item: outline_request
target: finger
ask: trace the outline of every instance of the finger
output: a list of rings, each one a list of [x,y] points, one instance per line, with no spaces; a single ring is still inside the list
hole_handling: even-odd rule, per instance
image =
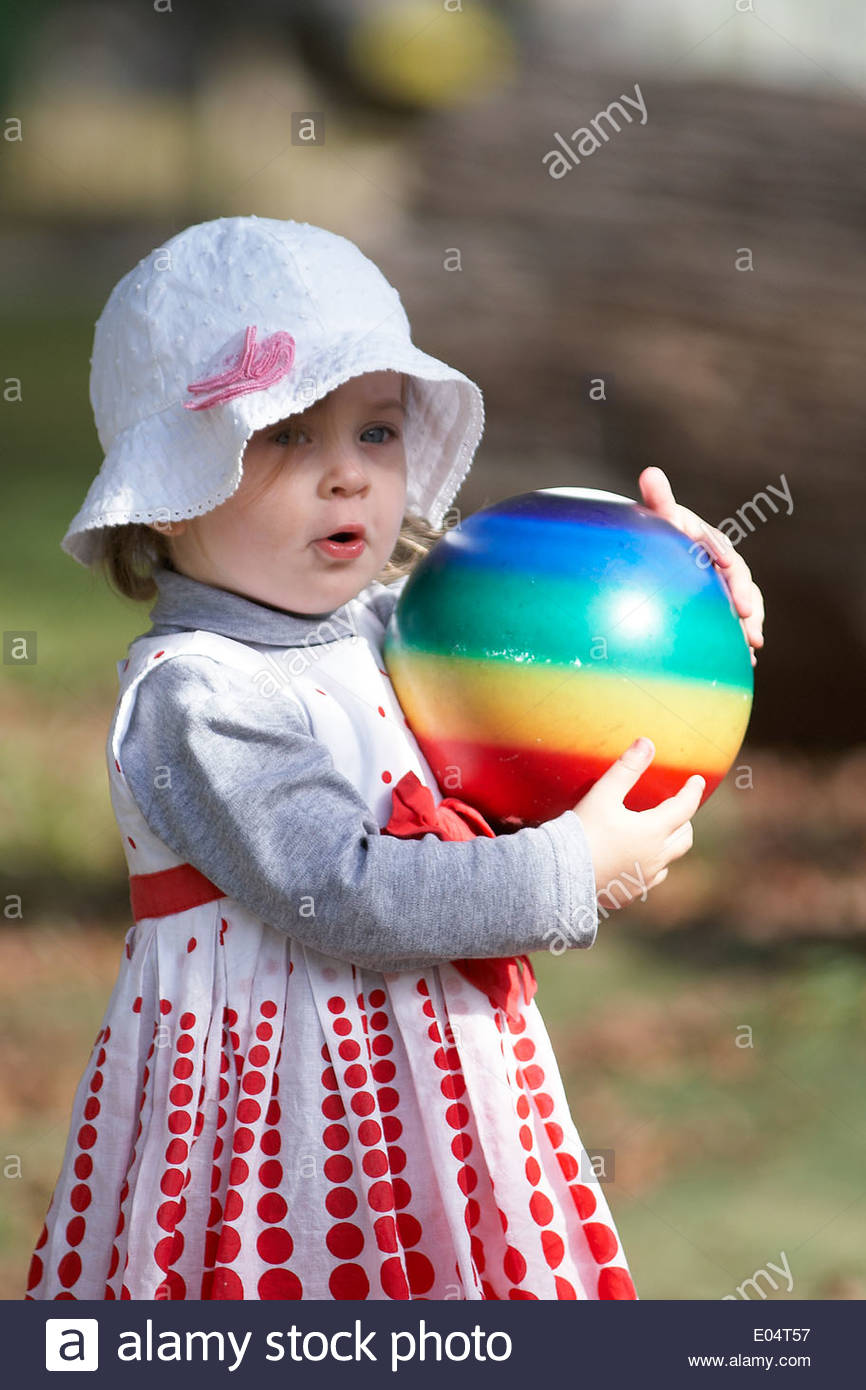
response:
[[[689,777],[677,793],[654,808],[654,813],[657,817],[662,831],[669,835],[676,831],[696,813],[707,782],[700,774]]]
[[[753,590],[754,609],[755,615],[759,618],[762,623],[765,617],[765,607],[763,593],[756,583]]]
[[[735,549],[728,537],[717,528],[712,526],[689,509],[680,505],[676,508],[677,516],[673,523],[685,534],[702,545],[727,585],[738,615],[745,618],[752,614],[755,606],[754,584],[748,566],[743,558]]]
[[[752,611],[748,618],[746,626],[748,639],[752,647],[759,647],[764,645],[763,624],[765,614],[763,596],[757,585],[752,584]]]
[[[676,502],[669,480],[660,468],[654,466],[646,469],[639,475],[639,483],[645,504],[693,540],[701,543],[726,582],[736,613],[746,621],[744,629],[749,645],[756,648],[763,645],[764,602],[761,592],[753,580],[748,566],[725,533],[710,524],[691,510]],[[752,666],[757,663],[752,652]]]
[[[764,646],[763,627],[765,612],[763,594],[753,579],[748,566],[724,535],[715,528],[709,528],[719,543],[714,554],[714,561],[723,572],[723,577],[728,585],[732,600],[739,616],[745,620],[744,628],[749,644],[753,647]]]
[[[736,610],[741,617],[748,617],[754,608],[753,583],[748,567],[727,536],[688,508],[676,502],[668,479],[660,468],[652,467],[643,471],[638,478],[645,504],[691,539],[702,544],[714,565],[720,569],[727,584]]]
[[[741,556],[737,555],[728,568],[724,569],[724,578],[728,584],[735,607],[741,617],[748,619],[754,614],[754,591],[755,587],[749,568]]]
[[[639,476],[639,484],[644,503],[647,507],[666,519],[673,520],[677,506],[669,480],[661,468],[652,466],[643,470]]]
[[[666,866],[657,874],[647,886],[648,889],[651,889],[663,881],[668,875],[668,869]]]
[[[730,565],[732,561],[738,559],[737,554],[727,536],[707,522],[691,509],[681,504],[674,504],[667,517],[675,527],[695,541],[700,541],[705,547],[713,560],[724,566]],[[672,492],[669,498],[673,499]]]
[[[725,533],[701,519],[702,538],[720,567],[725,569],[741,560],[732,543]]]
[[[655,755],[655,747],[652,741],[644,736],[634,741],[606,771],[599,777],[588,795],[592,795],[598,787],[612,791],[618,800],[623,800],[627,793],[650,764]]]
[[[755,603],[754,594],[755,587],[748,566],[725,534],[705,521],[690,509],[677,505],[674,514],[666,518],[691,539],[701,545],[714,567],[718,569],[727,587],[733,604],[740,618],[748,618],[753,612]]]
[[[754,628],[753,619],[740,618],[739,621],[745,640],[749,648],[750,655],[755,656],[755,647],[762,647],[764,643],[763,633],[759,630],[756,635]]]
[[[692,823],[690,819],[682,825],[665,840],[663,847],[663,856],[666,862],[680,858],[690,850],[693,844],[694,836]]]
[[[727,586],[734,606],[739,616],[748,619],[754,615],[756,602],[755,594],[757,587],[754,583],[748,566],[742,556],[737,553],[725,537],[724,546],[718,540],[711,544],[706,534],[701,538],[703,543],[710,551],[714,565],[718,568]],[[717,537],[723,533],[716,532]]]

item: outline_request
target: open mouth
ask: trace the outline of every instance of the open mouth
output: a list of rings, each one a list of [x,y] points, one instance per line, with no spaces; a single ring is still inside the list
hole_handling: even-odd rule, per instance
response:
[[[352,525],[347,527],[339,529],[327,536],[316,540],[315,545],[322,552],[334,558],[343,559],[354,559],[361,555],[365,547],[365,528],[360,525]]]

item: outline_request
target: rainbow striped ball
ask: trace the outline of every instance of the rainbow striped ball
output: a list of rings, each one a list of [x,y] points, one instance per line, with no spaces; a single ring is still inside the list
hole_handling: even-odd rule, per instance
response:
[[[498,828],[536,825],[573,806],[637,735],[647,735],[655,743],[655,759],[624,799],[629,810],[644,810],[676,792],[691,773],[707,779],[702,801],[714,792],[738,754],[749,719],[754,690],[749,646],[724,582],[703,549],[655,513],[625,497],[592,489],[559,487],[525,493],[484,508],[444,535],[410,574],[385,633],[384,660],[408,723],[443,792],[474,804]]]

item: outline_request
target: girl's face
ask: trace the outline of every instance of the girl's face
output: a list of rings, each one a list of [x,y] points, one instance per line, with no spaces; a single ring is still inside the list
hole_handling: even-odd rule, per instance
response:
[[[171,523],[170,542],[174,566],[188,576],[275,607],[305,614],[328,613],[354,597],[376,577],[392,554],[405,512],[406,468],[404,445],[404,380],[399,372],[377,370],[348,380],[307,410],[252,434],[244,453],[241,483],[229,499],[203,516]],[[363,542],[354,554],[332,554],[316,541],[351,526],[364,528]]]

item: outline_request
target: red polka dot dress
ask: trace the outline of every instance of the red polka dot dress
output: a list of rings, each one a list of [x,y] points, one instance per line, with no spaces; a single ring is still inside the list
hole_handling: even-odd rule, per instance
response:
[[[581,1148],[543,1021],[531,996],[506,1009],[450,962],[418,972],[384,974],[321,954],[270,926],[212,884],[151,833],[124,780],[121,745],[139,684],[154,664],[195,651],[262,676],[263,656],[245,643],[202,630],[138,639],[118,667],[121,688],[107,747],[111,795],[130,870],[134,924],[126,934],[118,975],[75,1097],[62,1166],[31,1261],[26,1299],[633,1299],[637,1297],[605,1196]],[[410,732],[381,662],[381,623],[365,608],[357,636],[327,643],[291,683],[314,729],[385,828],[391,815],[393,789],[412,772],[438,803],[442,793]]]

